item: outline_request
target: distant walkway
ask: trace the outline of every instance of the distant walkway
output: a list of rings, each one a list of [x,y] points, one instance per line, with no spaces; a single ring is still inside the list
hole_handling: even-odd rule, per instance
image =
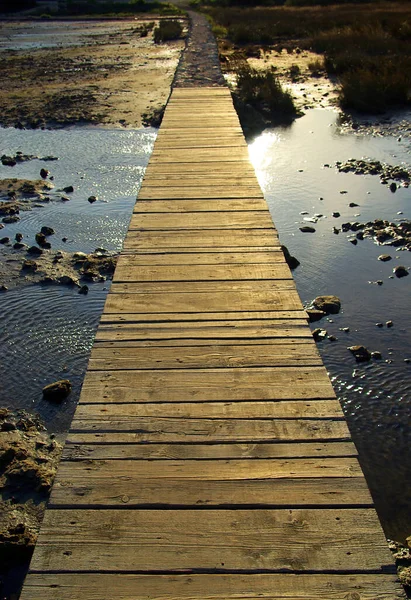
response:
[[[174,81],[174,87],[195,87],[226,86],[225,80],[221,72],[217,45],[209,24],[206,18],[202,14],[191,11],[188,11],[190,19],[190,29],[186,48],[182,55],[176,74]]]

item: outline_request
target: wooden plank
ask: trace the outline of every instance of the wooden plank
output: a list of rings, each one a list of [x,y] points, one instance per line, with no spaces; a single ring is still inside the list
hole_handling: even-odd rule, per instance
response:
[[[376,535],[379,525],[374,509],[341,509],[244,510],[205,510],[199,525],[198,510],[153,510],[52,510],[46,512],[32,561],[32,570],[109,571],[127,572],[157,570],[161,564],[161,571],[200,569],[247,570],[340,571],[384,571],[392,560],[383,533]],[[301,545],[301,532],[305,541]]]
[[[194,419],[287,419],[343,419],[343,415],[339,401],[335,399],[306,401],[299,400],[267,402],[214,402],[200,403],[196,402],[188,403],[183,402],[173,403],[168,402],[160,403],[147,403],[139,404],[135,402],[127,404],[78,404],[75,415],[76,419],[81,420],[102,418],[120,422],[129,421],[130,429],[134,429],[134,421],[136,420],[140,423],[143,417],[151,418],[155,417],[187,420]]]
[[[357,456],[357,450],[352,442],[340,442],[282,443],[206,444],[104,444],[98,443],[98,436],[94,443],[82,444],[66,444],[63,449],[62,460],[113,460],[122,459],[145,460],[187,460],[191,459],[200,460],[233,459],[249,459],[308,458],[353,457]]]
[[[193,293],[185,292],[172,295],[168,293],[124,294],[109,294],[107,298],[104,311],[106,314],[124,312],[145,313],[143,312],[157,313],[182,312],[180,313],[219,312],[255,311],[273,310],[277,308],[281,310],[302,310],[302,303],[295,289],[283,290],[279,290],[257,292],[253,291],[234,291]]]
[[[271,265],[265,264],[253,264],[243,265],[239,264],[229,265],[142,265],[134,264],[129,260],[127,265],[122,259],[117,266],[113,279],[113,283],[126,282],[169,282],[174,281],[179,282],[225,281],[240,281],[283,280],[292,278],[289,268],[284,262]]]
[[[235,251],[225,252],[218,252],[208,248],[208,252],[181,252],[177,251],[165,252],[162,251],[140,252],[133,254],[121,254],[117,263],[118,267],[129,266],[140,264],[145,265],[162,265],[191,266],[204,265],[208,266],[223,265],[238,265],[248,269],[248,264],[262,264],[273,265],[284,264],[284,256],[280,246],[276,246],[265,251],[257,251],[239,252]]]
[[[279,310],[278,311],[252,312],[232,312],[228,313],[224,312],[196,313],[168,313],[156,314],[144,313],[140,314],[134,313],[102,314],[100,323],[123,323],[174,322],[181,322],[226,321],[230,320],[240,326],[239,321],[245,321],[244,326],[252,320],[257,321],[262,325],[269,320],[274,321],[287,327],[294,326],[300,328],[304,326],[307,338],[311,334],[305,326],[307,325],[307,313],[303,310],[285,311]]]
[[[336,397],[324,367],[277,367],[279,368],[199,369],[109,371],[103,373],[90,371],[86,375],[82,390],[81,398],[83,402],[165,402],[244,401],[249,400],[326,399]]]
[[[221,212],[210,212],[178,213],[134,214],[130,220],[129,230],[167,230],[176,229],[180,231],[184,229],[196,230],[221,229],[270,229],[274,226],[269,212],[258,211],[254,212],[250,211],[245,211],[237,213],[219,211]]]
[[[111,286],[110,292],[114,295],[123,294],[144,294],[148,293],[169,294],[177,294],[186,293],[187,289],[190,289],[190,294],[195,295],[201,293],[217,293],[241,291],[260,292],[275,290],[283,291],[288,290],[295,290],[295,285],[290,276],[288,279],[272,279],[268,280],[262,279],[257,280],[223,281],[193,281],[188,284],[184,281],[153,281],[114,283]]]
[[[146,600],[150,598],[157,600],[237,600],[241,598],[249,600],[336,600],[403,600],[403,588],[399,585],[395,575],[367,574],[309,574],[245,574],[239,573],[231,575],[221,574],[155,575],[111,574],[29,574],[20,600],[56,600],[56,590],[58,590],[58,600],[77,600],[81,598],[88,600],[113,600],[113,589],[117,600]]]
[[[248,188],[259,186],[255,176],[248,175],[248,176],[235,175],[229,176],[220,174],[219,172],[197,173],[186,173],[183,179],[179,173],[163,173],[159,172],[155,177],[149,177],[144,179],[143,186],[154,187],[163,187],[172,184],[179,186],[190,187],[200,185],[200,186],[225,187],[233,187],[235,186]],[[265,211],[269,212],[267,206]]]
[[[192,199],[196,198],[203,199],[216,199],[220,200],[225,198],[229,199],[250,198],[264,198],[261,189],[256,185],[247,187],[243,186],[239,187],[235,185],[231,187],[225,186],[218,186],[214,187],[207,185],[198,185],[190,187],[174,185],[170,185],[161,187],[142,186],[138,195],[138,199],[147,200],[154,199],[167,200],[172,198],[181,199]]]
[[[93,468],[79,470],[79,465],[86,465],[87,461],[62,463],[50,499],[49,506],[55,508],[64,506],[95,507],[168,506],[194,507],[215,506],[250,506],[251,497],[253,507],[273,506],[283,507],[312,506],[327,507],[372,506],[372,500],[363,476],[357,477],[293,477],[277,478],[272,473],[267,477],[259,479],[255,477],[235,478],[220,478],[202,479],[201,474],[202,461],[197,463],[198,479],[185,478],[182,471],[177,478],[158,477],[141,479],[134,476],[134,464],[146,461],[133,461],[133,471],[126,473],[121,469],[117,475],[117,468],[122,461],[108,461],[111,472],[99,470],[98,474]],[[72,433],[69,438],[82,439],[81,435]],[[161,462],[155,461],[158,467]],[[69,469],[74,464],[76,468]],[[87,437],[91,434],[82,434]],[[201,512],[198,518],[202,519]]]
[[[274,227],[263,229],[213,229],[200,231],[196,230],[188,230],[176,231],[172,230],[165,232],[140,231],[130,230],[124,243],[124,249],[135,250],[142,248],[152,249],[158,251],[162,249],[177,249],[188,248],[192,250],[196,249],[200,246],[204,249],[211,249],[217,250],[222,245],[226,248],[231,248],[231,251],[236,248],[241,248],[245,246],[249,248],[268,248],[279,246],[279,244]]]
[[[196,212],[218,212],[222,210],[235,212],[252,211],[261,211],[265,212],[267,209],[265,199],[239,199],[213,200],[207,199],[206,201],[198,200],[179,200],[175,199],[171,200],[145,200],[139,199],[136,203],[134,209],[134,213],[154,213],[161,212],[173,213]]]
[[[207,161],[204,162],[200,160],[196,162],[191,161],[169,162],[160,163],[160,162],[153,163],[150,161],[145,171],[145,177],[151,177],[158,173],[180,173],[183,175],[193,173],[205,173],[209,174],[211,170],[214,174],[219,173],[227,173],[233,176],[237,175],[239,176],[243,175],[249,177],[256,177],[255,172],[249,160],[245,160],[238,163],[224,159],[210,165]]]
[[[199,368],[209,368],[227,367],[236,368],[256,366],[316,366],[321,365],[322,361],[315,346],[307,343],[297,344],[282,344],[272,345],[235,345],[185,346],[184,352],[177,352],[175,347],[152,348],[131,346],[125,344],[121,347],[106,347],[99,344],[94,346],[88,366],[89,370],[162,369]]]

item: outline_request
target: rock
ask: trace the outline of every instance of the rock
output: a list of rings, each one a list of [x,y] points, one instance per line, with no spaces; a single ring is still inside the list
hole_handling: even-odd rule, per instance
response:
[[[72,277],[67,275],[63,275],[63,276],[58,277],[58,282],[63,285],[76,286],[78,285],[78,281],[73,278]]]
[[[36,246],[32,246],[27,249],[27,253],[33,255],[39,256],[43,254],[43,250],[39,248]]]
[[[351,208],[357,207],[360,205],[356,204],[358,203],[352,202],[347,205]]]
[[[378,260],[384,262],[390,261],[392,258],[391,256],[386,254],[381,254],[383,255],[378,256]]]
[[[305,309],[309,319],[309,322],[315,322],[323,318],[326,314],[327,313],[322,310],[315,309],[311,308]]]
[[[13,245],[13,249],[18,250],[20,250],[26,248],[28,247],[23,243],[21,242],[15,242]]]
[[[341,306],[341,302],[339,298],[335,296],[331,295],[326,295],[324,296],[320,296],[315,298],[313,302],[313,306],[319,310],[323,311],[327,314],[336,314],[340,312]]]
[[[71,393],[72,387],[70,380],[60,380],[43,387],[43,395],[44,399],[54,402],[60,402],[66,398]]]
[[[287,264],[292,270],[296,268],[300,265],[300,263],[297,258],[291,255],[287,247],[283,245],[282,244],[281,248],[284,254],[285,259],[287,263]]]
[[[15,166],[17,163],[14,157],[6,156],[7,155],[2,155],[1,157],[1,161],[4,166]]]
[[[354,356],[358,363],[359,362],[365,362],[370,360],[371,358],[371,354],[368,349],[364,346],[360,345],[356,345],[348,348],[348,349]]]
[[[15,203],[11,202],[0,202],[0,215],[14,215],[19,213],[20,209],[19,205]]]
[[[344,232],[348,232],[351,228],[351,223],[343,223],[341,226],[342,231]]]
[[[84,263],[87,259],[88,261],[88,256],[86,253],[82,252],[75,252],[73,255],[73,260],[77,263]]]
[[[55,232],[53,228],[46,226],[42,226],[41,229],[41,233],[45,236],[49,236],[54,234]]]
[[[394,267],[393,272],[397,278],[401,278],[409,275],[409,273],[407,269],[403,266],[399,265],[401,266]]]
[[[380,360],[382,359],[382,355],[380,351],[373,351],[372,353],[371,351],[371,356],[373,359]]]
[[[351,244],[356,245],[358,244],[358,242],[357,238],[350,238],[349,241]]]
[[[43,168],[40,171],[40,176],[44,179],[46,179],[48,176],[50,172],[47,170]]]
[[[18,243],[19,242],[23,239],[23,234],[21,233],[16,233],[15,235],[15,239]]]
[[[393,193],[395,193],[397,189],[397,184],[394,182],[392,182],[389,187],[390,191]]]
[[[341,232],[340,231],[338,228],[334,227],[333,228],[333,233],[337,235]]]
[[[381,280],[377,280],[376,283],[377,285],[381,286],[383,285],[383,281]]]
[[[383,326],[384,324],[380,322],[376,323],[376,326],[379,328],[383,328]]]
[[[345,332],[345,333],[349,333],[350,332],[350,328],[348,327],[342,327],[344,328],[339,328],[339,330]]]
[[[97,197],[93,195],[89,197],[88,200],[89,203],[93,203],[97,201]]]
[[[28,259],[23,262],[22,267],[23,270],[27,270],[35,272],[36,271],[38,267],[37,263],[33,260],[28,260]]]
[[[79,294],[86,295],[87,295],[89,291],[89,287],[86,285],[82,285],[79,290]]]
[[[69,185],[71,186],[68,186],[62,189],[66,193],[73,193],[74,191],[74,190],[73,186]]]
[[[61,201],[65,202],[70,201],[70,198],[66,197],[67,196],[62,196],[61,199]]]
[[[303,226],[299,228],[300,231],[304,233],[315,233],[316,231],[317,230],[313,227],[309,226]]]
[[[315,341],[320,341],[326,338],[327,336],[327,332],[325,329],[317,328],[313,330],[312,334]]]
[[[11,215],[3,217],[2,222],[8,224],[10,224],[18,222],[20,219],[21,218],[17,215]]]
[[[2,284],[1,286],[0,284],[0,292],[3,292],[8,291],[8,287],[6,285]]]
[[[10,238],[8,237],[4,237],[0,239],[0,244],[4,245],[9,243],[10,242]]]
[[[332,215],[334,218],[337,218],[341,216],[339,212],[333,212]]]
[[[37,192],[35,184],[28,181],[25,181],[20,188],[20,192],[25,195],[29,195],[36,194]]]
[[[387,328],[392,328],[394,325],[393,321],[391,320],[387,321],[386,324]]]
[[[334,335],[329,335],[327,336],[329,341],[333,342],[338,341],[338,338]]]

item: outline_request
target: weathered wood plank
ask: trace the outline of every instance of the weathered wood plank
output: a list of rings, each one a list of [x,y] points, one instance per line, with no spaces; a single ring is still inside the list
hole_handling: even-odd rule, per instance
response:
[[[272,265],[265,264],[231,265],[193,265],[189,264],[181,265],[167,265],[163,266],[155,265],[133,265],[130,259],[126,265],[122,259],[117,266],[113,279],[113,283],[126,282],[142,282],[199,281],[214,281],[231,280],[235,281],[248,280],[283,280],[292,278],[288,265],[283,262]]]
[[[195,230],[185,230],[177,231],[171,230],[167,232],[138,231],[130,230],[124,244],[124,249],[135,250],[142,248],[152,249],[158,251],[161,249],[181,249],[185,248],[193,250],[199,247],[217,250],[221,245],[232,250],[236,248],[245,246],[249,248],[256,247],[254,248],[264,247],[268,248],[278,246],[279,244],[274,227],[263,229],[220,229],[222,230],[214,229],[199,231]]]
[[[175,347],[154,348],[142,346],[137,347],[124,344],[121,348],[117,346],[108,348],[99,344],[93,348],[88,366],[88,370],[163,369],[196,368],[208,368],[229,367],[234,368],[256,366],[317,366],[323,364],[316,348],[313,344],[304,343],[291,345],[282,343],[271,346],[267,345],[230,345],[224,346],[218,345],[185,347],[183,352],[177,352]]]
[[[228,280],[206,281],[194,281],[190,282],[190,293],[193,295],[201,293],[246,292],[244,291],[258,292],[295,290],[295,285],[290,276],[286,279],[263,279],[232,281]],[[123,294],[152,294],[156,293],[161,294],[181,294],[186,292],[188,286],[186,281],[159,281],[125,282],[113,283],[110,290],[112,295]]]
[[[278,290],[257,292],[253,291],[242,291],[206,292],[198,293],[182,292],[178,294],[163,293],[129,294],[110,294],[107,298],[104,311],[106,314],[124,312],[145,313],[143,312],[157,313],[182,312],[180,313],[216,312],[259,311],[280,309],[281,310],[302,310],[302,304],[296,290],[289,289],[284,291]]]
[[[142,479],[134,476],[134,470],[118,477],[116,469],[121,461],[107,461],[112,464],[110,474],[80,471],[77,467],[88,462],[61,463],[61,468],[53,488],[49,505],[53,507],[72,506],[122,507],[126,506],[180,506],[184,507],[225,506],[249,506],[252,498],[252,507],[273,506],[292,507],[301,506],[338,507],[359,506],[372,506],[372,500],[363,476],[357,477],[293,477],[277,478],[272,473],[267,477],[259,479],[252,476],[243,478],[202,479],[200,474],[196,479],[185,478],[183,472],[176,478],[159,477]],[[70,434],[70,437],[80,439],[79,434]],[[203,461],[196,464],[200,473]],[[69,469],[69,465],[76,465],[76,469]],[[198,518],[202,519],[200,512]]]
[[[63,449],[62,460],[106,460],[110,459],[159,460],[188,460],[245,459],[312,458],[349,457],[357,457],[357,450],[352,442],[339,442],[281,443],[207,444],[103,444],[99,443],[97,437],[95,443],[73,444],[66,444]]]
[[[226,186],[222,187],[218,186],[198,185],[190,187],[174,185],[161,187],[157,186],[145,186],[143,185],[139,193],[138,198],[143,200],[156,199],[168,199],[173,198],[182,199],[186,198],[191,199],[197,198],[202,199],[222,199],[226,198],[230,199],[249,198],[263,198],[263,194],[257,185],[247,187],[243,186],[239,187],[235,186],[230,187]]]
[[[82,402],[141,402],[150,401],[163,402],[174,401],[203,402],[220,401],[326,399],[336,397],[324,367],[282,367],[274,368],[270,368],[206,369],[144,370],[95,372],[91,371],[86,374],[81,396]]]
[[[134,214],[131,219],[130,223],[129,230],[167,230],[176,229],[180,231],[184,229],[194,230],[221,229],[269,229],[273,227],[273,223],[269,212],[259,211],[253,212],[249,211],[245,211],[237,213],[220,211],[220,212],[168,213],[144,214]]]
[[[56,590],[58,590],[58,600],[77,600],[81,598],[89,600],[113,600],[113,589],[117,600],[146,600],[150,598],[157,600],[235,600],[241,598],[248,600],[333,600],[346,600],[357,597],[363,600],[403,600],[403,592],[394,575],[362,574],[358,575],[334,574],[321,575],[269,574],[246,574],[239,573],[232,575],[219,574],[159,575],[103,574],[29,574],[20,600],[56,600]]]
[[[375,511],[371,509],[326,510],[322,509],[256,510],[217,510],[203,511],[200,524],[198,512],[194,510],[177,511],[169,510],[47,510],[32,561],[32,570],[111,571],[124,572],[157,570],[160,564],[162,571],[198,569],[249,570],[336,571],[382,571],[392,561],[382,532],[376,535],[379,525]]]
[[[153,417],[189,420],[194,419],[242,419],[246,420],[253,419],[321,419],[325,418],[334,419],[343,419],[343,414],[338,400],[334,399],[327,400],[301,401],[300,400],[267,402],[227,402],[189,403],[180,402],[176,403],[147,403],[139,404],[134,402],[127,404],[78,404],[75,415],[76,419],[95,419],[101,417],[119,422],[129,420],[131,430],[135,419],[140,423],[142,417]]]
[[[158,265],[195,266],[202,265],[215,267],[215,265],[237,265],[244,268],[249,268],[248,265],[273,265],[284,264],[284,256],[281,247],[277,246],[266,251],[257,251],[239,252],[235,251],[223,252],[214,251],[210,249],[206,252],[181,252],[177,251],[165,252],[160,251],[140,252],[133,254],[121,254],[117,264],[117,268],[125,266],[129,267],[140,264],[145,265]]]
[[[165,212],[170,213],[199,212],[218,212],[223,210],[225,212],[230,211],[234,213],[240,212],[257,211],[265,212],[267,207],[264,199],[247,199],[240,200],[236,199],[214,200],[203,200],[199,199],[195,200],[180,200],[176,199],[170,200],[158,200],[154,199],[150,200],[146,200],[138,199],[134,208],[134,214]]]
[[[277,310],[279,311],[231,312],[189,313],[170,313],[154,314],[146,313],[140,314],[134,313],[102,314],[100,323],[129,323],[168,322],[172,323],[179,322],[230,321],[238,326],[240,321],[245,321],[242,326],[246,326],[251,321],[259,321],[259,324],[263,326],[266,322],[271,320],[286,327],[293,326],[305,328],[307,337],[311,335],[305,327],[307,323],[307,316],[304,310],[285,311]]]

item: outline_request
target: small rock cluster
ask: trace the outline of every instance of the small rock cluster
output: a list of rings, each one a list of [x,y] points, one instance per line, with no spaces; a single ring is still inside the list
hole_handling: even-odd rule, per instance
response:
[[[367,174],[380,176],[382,182],[387,184],[389,180],[399,181],[406,187],[408,187],[411,177],[411,171],[407,170],[403,165],[395,166],[383,163],[377,160],[363,159],[350,159],[344,162],[337,161],[335,164],[339,172],[350,172],[362,175]],[[392,191],[396,190],[393,185]]]

